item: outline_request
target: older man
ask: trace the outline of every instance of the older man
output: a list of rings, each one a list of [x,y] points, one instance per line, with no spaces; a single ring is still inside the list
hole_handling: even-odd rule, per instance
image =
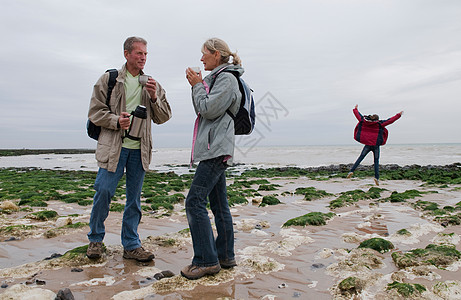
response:
[[[94,186],[96,192],[94,196],[90,222],[89,243],[87,254],[88,258],[100,258],[103,253],[103,241],[105,234],[104,222],[108,216],[111,199],[114,195],[119,181],[126,171],[126,201],[122,224],[121,239],[124,250],[123,257],[140,261],[151,261],[155,255],[143,248],[137,231],[142,215],[140,197],[145,173],[149,166],[152,154],[151,120],[157,124],[162,124],[171,118],[171,110],[166,98],[166,93],[159,83],[151,77],[143,87],[138,78],[142,75],[147,55],[147,43],[144,39],[137,37],[129,37],[124,44],[124,54],[126,62],[119,71],[108,106],[105,101],[108,90],[108,82],[110,74],[107,72],[101,76],[94,86],[89,108],[88,117],[96,125],[101,127],[96,152],[96,159],[98,163],[99,169]],[[135,110],[138,105],[144,106],[147,111],[147,118],[141,128],[139,139],[134,139],[130,136],[125,136],[125,130],[129,129],[132,118],[128,112]]]

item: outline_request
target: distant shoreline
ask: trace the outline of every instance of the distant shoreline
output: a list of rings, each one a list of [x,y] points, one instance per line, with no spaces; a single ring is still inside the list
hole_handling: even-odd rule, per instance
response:
[[[95,149],[0,149],[0,157],[5,156],[15,156],[28,155],[51,154],[80,154],[95,153]]]

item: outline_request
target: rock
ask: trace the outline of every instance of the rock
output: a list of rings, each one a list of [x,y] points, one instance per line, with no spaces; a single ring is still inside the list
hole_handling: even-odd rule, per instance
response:
[[[54,253],[49,257],[47,257],[43,260],[50,260],[56,258],[58,258],[62,256],[63,255],[58,253]]]
[[[278,288],[283,289],[281,288],[286,288],[288,285],[285,283],[283,283],[279,285]]]
[[[168,270],[163,271],[161,272],[165,278],[169,278],[175,276],[175,275],[172,271]]]
[[[16,204],[11,201],[7,200],[0,202],[0,209],[5,210],[18,211],[19,209],[19,208]]]
[[[7,288],[8,286],[9,285],[5,283],[1,285],[1,288]]]
[[[154,277],[156,280],[160,280],[164,278],[169,278],[175,276],[175,275],[172,271],[168,270],[166,270],[159,273],[156,273],[154,276]]]
[[[57,228],[62,227],[68,225],[72,225],[72,219],[69,217],[62,217],[57,219],[55,225]]]
[[[70,289],[68,288],[63,289],[59,290],[56,296],[55,300],[75,300],[75,299]]]
[[[46,285],[46,281],[37,279],[36,278],[35,283],[38,285]]]
[[[72,267],[71,272],[83,272],[83,269],[81,268],[73,268]]]
[[[314,269],[320,269],[325,267],[325,265],[321,263],[316,263],[312,264],[311,268]]]
[[[5,242],[19,240],[19,239],[15,237],[11,237],[9,238],[4,240]]]

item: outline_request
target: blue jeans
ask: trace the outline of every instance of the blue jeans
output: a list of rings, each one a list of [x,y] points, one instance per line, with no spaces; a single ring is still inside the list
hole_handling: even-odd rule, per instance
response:
[[[142,215],[140,199],[145,172],[142,165],[141,158],[141,151],[132,149],[122,148],[117,168],[115,172],[110,172],[106,169],[100,168],[97,175],[94,186],[96,192],[94,196],[92,210],[90,220],[90,231],[88,235],[89,242],[102,242],[105,235],[105,229],[104,222],[108,216],[111,200],[115,193],[118,183],[123,175],[126,167],[126,202],[123,215],[122,226],[121,239],[123,247],[127,250],[132,250],[141,247],[141,243],[137,231]]]
[[[234,249],[234,235],[232,218],[227,198],[226,182],[225,171],[227,166],[222,157],[201,161],[198,166],[185,203],[187,217],[192,238],[194,253],[192,264],[205,267],[217,265],[220,260],[227,260],[235,258]],[[208,198],[210,203],[210,207],[215,219],[217,234],[215,241],[213,233],[207,209]]]
[[[373,146],[365,145],[360,155],[354,164],[350,171],[350,172],[354,172],[361,162],[370,151],[373,151],[374,159],[374,168],[375,178],[379,180],[379,162],[380,150],[380,146]]]

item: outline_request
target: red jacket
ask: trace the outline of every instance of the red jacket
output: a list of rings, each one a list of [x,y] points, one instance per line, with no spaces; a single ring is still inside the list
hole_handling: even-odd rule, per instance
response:
[[[388,130],[384,127],[391,124],[400,118],[401,114],[399,113],[392,117],[386,120],[372,121],[367,120],[359,113],[358,109],[354,108],[353,112],[359,122],[356,126],[354,132],[354,139],[359,142],[366,145],[374,146],[385,145],[387,140],[388,134]]]

